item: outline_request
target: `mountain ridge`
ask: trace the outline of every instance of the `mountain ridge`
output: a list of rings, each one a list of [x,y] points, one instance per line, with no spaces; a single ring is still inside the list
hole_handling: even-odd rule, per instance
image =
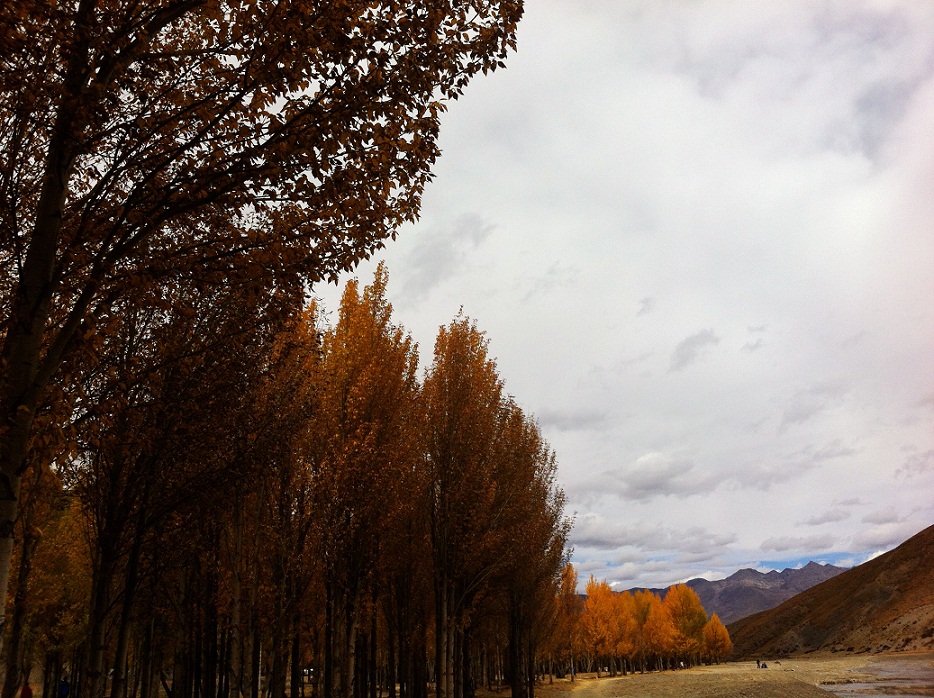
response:
[[[890,551],[808,589],[777,606],[730,623],[728,627],[737,657],[766,656],[784,656],[820,652],[871,653],[889,651],[934,650],[934,525],[925,529]]]
[[[750,568],[742,568],[724,579],[711,581],[703,578],[691,579],[684,583],[695,591],[708,614],[716,613],[721,621],[726,625],[749,615],[776,607],[797,594],[845,571],[843,568],[811,561],[800,568],[786,568],[781,571],[773,570],[763,572]],[[665,589],[649,589],[663,596]]]

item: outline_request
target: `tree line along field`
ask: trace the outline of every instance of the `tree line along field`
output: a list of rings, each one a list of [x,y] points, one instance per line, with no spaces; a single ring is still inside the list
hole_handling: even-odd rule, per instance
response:
[[[419,381],[416,346],[394,321],[385,295],[386,273],[381,267],[369,287],[348,282],[335,326],[324,326],[314,304],[279,328],[244,334],[241,309],[218,304],[158,319],[126,317],[113,341],[100,346],[101,368],[83,386],[84,406],[67,458],[33,470],[25,485],[20,519],[5,690],[10,696],[29,669],[50,688],[64,675],[81,695],[150,698],[162,690],[170,696],[286,695],[309,682],[311,694],[324,696],[427,695],[429,678],[447,696],[470,696],[476,684],[507,681],[517,695],[529,694],[538,647],[544,643],[554,611],[555,584],[565,553],[564,495],[555,483],[555,459],[534,422],[506,395],[483,334],[461,315],[438,333],[433,364]]]
[[[615,593],[605,580],[599,582],[591,576],[586,586],[586,595],[582,599],[576,592],[578,578],[573,566],[569,564],[562,569],[558,590],[555,626],[548,648],[551,657],[560,657],[568,668],[560,673],[593,672],[599,678],[602,671],[612,675],[690,667],[702,663],[719,663],[731,653],[732,646],[728,632],[715,613],[708,617],[695,591],[682,583],[668,588],[663,597],[649,590]]]

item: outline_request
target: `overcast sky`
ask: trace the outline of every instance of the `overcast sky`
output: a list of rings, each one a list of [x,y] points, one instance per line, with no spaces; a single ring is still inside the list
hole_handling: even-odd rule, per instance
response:
[[[559,461],[559,477],[576,522],[570,538],[582,582],[591,574],[622,587],[666,585],[697,576],[720,579],[743,567],[784,569],[810,560],[856,565],[934,524],[934,3],[869,1],[682,2],[611,0],[527,0],[517,48],[504,69],[474,82],[442,119],[442,156],[425,196],[421,218],[377,257],[387,261],[395,316],[415,336],[427,365],[438,328],[461,308],[486,332],[508,391],[538,420]],[[337,291],[318,289],[330,308],[336,309]],[[369,283],[374,265],[366,264],[356,274]]]

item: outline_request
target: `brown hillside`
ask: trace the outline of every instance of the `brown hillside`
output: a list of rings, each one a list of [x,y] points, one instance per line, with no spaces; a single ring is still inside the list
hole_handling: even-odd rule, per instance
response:
[[[899,650],[934,649],[934,525],[919,533],[893,550],[801,593],[777,607],[737,621],[728,626],[736,657],[783,656],[819,651],[872,652]]]

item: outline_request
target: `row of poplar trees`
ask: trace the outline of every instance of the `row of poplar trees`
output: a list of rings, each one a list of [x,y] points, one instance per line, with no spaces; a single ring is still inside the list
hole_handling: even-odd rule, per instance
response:
[[[728,631],[715,613],[708,617],[696,592],[685,584],[672,585],[662,596],[649,589],[615,592],[605,580],[597,581],[592,575],[586,586],[586,595],[582,597],[577,594],[578,578],[575,568],[569,562],[562,571],[557,599],[556,628],[548,644],[549,656],[558,661],[558,673],[574,675],[579,671],[595,671],[599,678],[602,669],[612,674],[688,667],[701,663],[718,663],[730,654],[732,646]]]
[[[113,330],[94,349],[94,366],[68,403],[69,426],[36,450],[18,528],[3,697],[11,698],[25,673],[52,691],[63,676],[81,696],[200,698],[316,696],[423,698],[431,688],[444,698],[468,698],[478,684],[508,682],[517,698],[531,695],[536,647],[553,627],[552,608],[567,536],[563,494],[555,483],[555,459],[536,425],[506,393],[483,334],[462,314],[438,332],[433,361],[421,379],[416,344],[393,320],[383,267],[362,292],[355,281],[347,283],[336,324],[327,325],[314,304],[297,314],[193,283],[159,313],[114,308]],[[50,424],[67,416],[48,413]]]
[[[11,698],[31,667],[47,693],[65,671],[82,698],[260,696],[299,691],[305,669],[320,696],[372,696],[381,685],[415,698],[435,679],[444,698],[468,693],[481,671],[496,666],[523,690],[535,611],[522,603],[541,592],[561,555],[564,532],[552,457],[532,422],[505,396],[481,334],[462,317],[441,332],[436,359],[422,381],[412,341],[393,323],[381,275],[365,293],[350,285],[334,328],[304,303],[309,288],[351,269],[415,219],[435,161],[442,113],[474,76],[496,70],[515,47],[522,0],[70,0],[0,1],[0,619],[6,668],[3,698]]]

